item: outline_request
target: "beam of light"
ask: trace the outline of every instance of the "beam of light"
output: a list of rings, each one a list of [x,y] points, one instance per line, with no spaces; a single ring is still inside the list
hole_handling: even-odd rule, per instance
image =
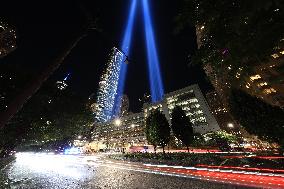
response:
[[[149,79],[151,91],[151,94],[152,102],[157,102],[163,99],[164,91],[162,80],[161,77],[160,68],[157,51],[155,41],[154,33],[151,18],[148,0],[142,0],[143,6],[144,21],[145,37],[147,49],[148,65]]]
[[[113,114],[114,118],[118,114],[121,102],[121,98],[124,92],[125,81],[127,70],[127,65],[124,61],[126,57],[128,57],[130,51],[130,47],[132,36],[133,27],[134,23],[135,13],[137,2],[137,0],[131,0],[130,13],[129,11],[128,19],[124,34],[124,35],[120,50],[121,49],[122,50],[125,57],[124,58],[120,63],[120,69],[119,80],[116,98],[115,101],[115,105],[113,110]]]

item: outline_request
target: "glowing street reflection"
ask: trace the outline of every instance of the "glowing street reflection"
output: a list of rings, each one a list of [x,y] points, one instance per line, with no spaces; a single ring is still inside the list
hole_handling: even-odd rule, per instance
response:
[[[78,160],[78,156],[66,155],[58,155],[42,153],[17,153],[16,156],[16,164],[17,166],[26,168],[33,172],[45,174],[45,173],[54,174],[58,174],[70,177],[77,179],[81,179],[83,173],[82,173],[76,169],[72,168],[72,165],[79,163]]]

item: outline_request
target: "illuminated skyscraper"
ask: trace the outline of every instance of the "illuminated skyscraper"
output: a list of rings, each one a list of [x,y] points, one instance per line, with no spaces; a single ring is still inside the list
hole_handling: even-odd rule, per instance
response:
[[[63,80],[60,80],[56,82],[56,85],[59,90],[65,90],[68,86],[67,81],[70,75],[70,73],[68,73]]]
[[[111,52],[109,60],[107,64],[107,68],[106,69],[102,75],[100,80],[96,103],[96,107],[94,107],[95,111],[94,110],[95,118],[96,122],[106,122],[113,118],[113,110],[115,107],[115,100],[117,95],[119,78],[121,66],[121,63],[123,63],[123,59],[124,57],[123,53],[118,50],[118,49],[114,47]]]
[[[117,115],[119,117],[124,116],[128,114],[129,106],[129,99],[127,95],[123,95],[119,100],[120,100],[120,103],[116,104],[119,105],[119,111]]]

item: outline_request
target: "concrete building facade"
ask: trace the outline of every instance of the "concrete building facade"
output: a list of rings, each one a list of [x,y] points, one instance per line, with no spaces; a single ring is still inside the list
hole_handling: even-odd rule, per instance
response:
[[[171,114],[173,110],[176,106],[180,106],[184,110],[186,114],[190,119],[193,125],[194,132],[204,134],[204,133],[216,131],[220,129],[218,124],[215,118],[211,113],[210,108],[199,87],[197,84],[195,84],[176,91],[170,92],[172,93],[165,94],[163,101],[158,103],[152,104],[145,104],[143,110],[144,108],[144,113],[145,119],[151,112],[151,111],[158,108],[163,112],[171,125]]]
[[[171,125],[171,113],[176,106],[180,106],[186,113],[186,114],[190,119],[193,124],[194,132],[203,134],[216,131],[220,129],[218,124],[211,111],[198,85],[197,84],[166,94],[161,102],[153,103],[145,103],[143,107],[143,112],[129,114],[112,120],[105,123],[98,123],[92,134],[93,138],[93,142],[89,144],[89,148],[96,152],[100,149],[114,149],[118,150],[125,149],[129,149],[135,147],[148,146],[145,133],[145,121],[154,109],[158,109],[165,115],[170,125]]]

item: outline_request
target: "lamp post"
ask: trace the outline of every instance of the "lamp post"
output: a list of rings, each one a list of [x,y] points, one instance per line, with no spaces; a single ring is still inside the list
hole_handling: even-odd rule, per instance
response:
[[[121,129],[123,129],[122,132],[122,137],[124,137],[124,130],[124,126],[122,124],[122,122],[120,118],[116,118],[114,121],[114,125],[120,127],[120,126],[123,126],[123,128]],[[124,138],[122,138],[122,153],[124,153]]]
[[[235,126],[231,123],[229,123],[227,124],[228,128],[233,129],[234,127]]]
[[[116,126],[120,126],[121,124],[121,120],[118,118],[117,117],[114,121],[114,123]]]

